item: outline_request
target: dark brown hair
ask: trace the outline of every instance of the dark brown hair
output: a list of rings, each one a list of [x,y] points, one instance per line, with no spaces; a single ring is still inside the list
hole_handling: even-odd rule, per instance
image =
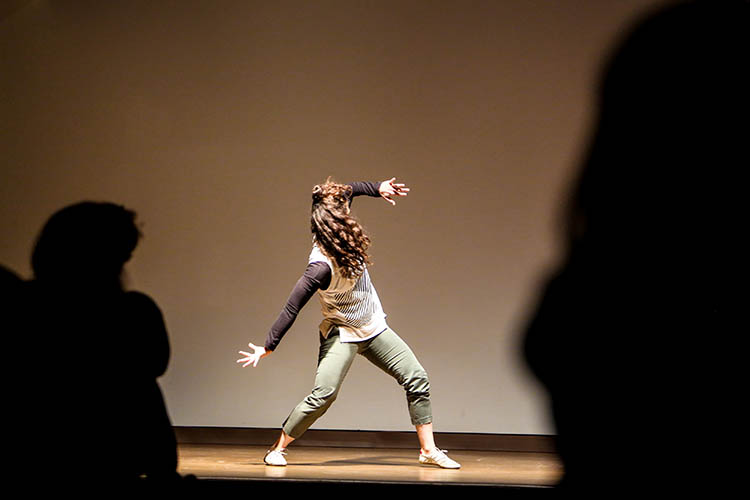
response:
[[[351,194],[351,186],[334,183],[329,178],[326,182],[313,188],[312,197],[311,230],[316,241],[326,255],[335,261],[343,276],[347,278],[356,278],[361,275],[366,265],[371,264],[367,251],[370,241],[359,222],[349,214],[349,206]]]

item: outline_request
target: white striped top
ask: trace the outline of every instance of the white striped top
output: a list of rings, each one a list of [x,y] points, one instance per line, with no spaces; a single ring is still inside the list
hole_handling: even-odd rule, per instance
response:
[[[326,338],[333,327],[338,327],[340,337],[342,342],[357,342],[367,340],[381,333],[388,327],[379,297],[370,279],[367,269],[356,279],[350,279],[343,277],[335,262],[324,254],[315,243],[309,258],[309,263],[318,262],[324,262],[328,264],[332,273],[330,283],[326,290],[317,290],[324,318],[320,325],[320,333]]]

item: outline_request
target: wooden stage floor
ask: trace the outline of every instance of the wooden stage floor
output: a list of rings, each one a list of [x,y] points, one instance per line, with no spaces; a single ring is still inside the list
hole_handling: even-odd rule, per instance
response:
[[[241,445],[179,444],[179,472],[184,475],[192,474],[201,480],[290,483],[296,482],[328,484],[340,483],[380,485],[478,486],[482,487],[547,489],[556,483],[563,471],[556,455],[552,453],[480,451],[450,451],[448,455],[463,464],[461,470],[449,470],[418,464],[418,450],[379,448],[291,447],[287,458],[289,465],[285,467],[266,466],[262,461],[266,447]]]

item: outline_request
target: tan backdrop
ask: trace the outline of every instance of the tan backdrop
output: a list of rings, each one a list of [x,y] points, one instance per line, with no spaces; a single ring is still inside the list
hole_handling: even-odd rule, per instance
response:
[[[276,427],[310,387],[316,366],[318,300],[311,301],[278,349],[255,369],[238,367],[236,353],[250,341],[261,343],[306,263],[310,247],[309,218],[310,188],[330,175],[340,181],[402,179],[413,191],[394,208],[377,199],[358,199],[353,208],[373,237],[371,273],[393,328],[407,340],[431,375],[437,431],[545,434],[555,432],[546,414],[544,393],[527,372],[518,353],[519,335],[539,284],[556,255],[555,218],[586,142],[592,119],[593,91],[600,64],[623,28],[656,0],[372,1],[105,1],[14,1],[0,12],[1,158],[0,263],[28,278],[32,240],[48,216],[64,205],[84,199],[114,200],[138,211],[145,237],[128,267],[128,286],[150,293],[165,313],[173,350],[170,368],[161,382],[173,421],[177,425]],[[355,364],[333,409],[315,427],[334,429],[404,430],[410,428],[402,390],[363,359]],[[114,353],[103,353],[115,363],[129,363]],[[33,361],[39,353],[17,353]]]

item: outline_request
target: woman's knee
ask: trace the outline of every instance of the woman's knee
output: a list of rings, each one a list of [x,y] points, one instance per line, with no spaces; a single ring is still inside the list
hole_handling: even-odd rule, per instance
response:
[[[306,401],[309,406],[316,408],[326,408],[334,402],[338,395],[338,387],[330,385],[316,386],[311,393],[311,394],[306,397]]]
[[[428,375],[425,370],[421,368],[412,372],[406,381],[404,385],[408,395],[419,396],[425,396],[429,397],[430,389],[430,383]]]

